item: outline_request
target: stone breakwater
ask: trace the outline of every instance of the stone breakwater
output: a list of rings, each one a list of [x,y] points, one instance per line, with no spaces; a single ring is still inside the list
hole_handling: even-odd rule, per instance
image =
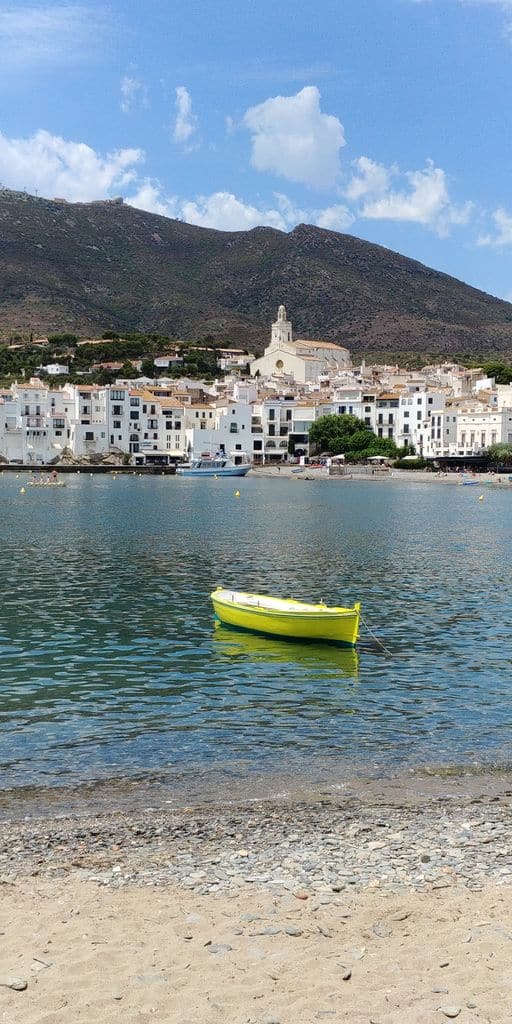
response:
[[[491,884],[501,886],[512,884],[512,844],[510,840],[511,792],[507,789],[499,795],[440,797],[415,803],[333,797],[288,801],[264,801],[232,807],[184,808],[177,811],[147,808],[139,811],[91,814],[3,823],[0,850],[0,886],[16,885],[26,876],[53,879],[71,875],[109,887],[174,885],[202,896],[210,894],[235,895],[253,888],[265,888],[277,896],[291,896],[323,906],[358,891],[375,889],[386,895],[461,887],[476,892]]]

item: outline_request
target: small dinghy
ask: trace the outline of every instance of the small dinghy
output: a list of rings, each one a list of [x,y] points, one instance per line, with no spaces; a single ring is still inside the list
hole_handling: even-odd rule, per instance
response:
[[[360,603],[356,602],[352,608],[303,603],[299,601],[236,591],[219,587],[210,595],[217,618],[226,625],[268,635],[288,638],[308,640],[332,641],[354,647],[357,641],[359,629]]]

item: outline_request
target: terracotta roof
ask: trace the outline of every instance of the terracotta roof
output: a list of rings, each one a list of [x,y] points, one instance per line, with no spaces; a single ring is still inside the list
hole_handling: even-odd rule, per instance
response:
[[[348,352],[346,348],[333,342],[320,340],[321,339],[295,339],[292,344],[299,346],[305,346],[323,348],[331,349]]]

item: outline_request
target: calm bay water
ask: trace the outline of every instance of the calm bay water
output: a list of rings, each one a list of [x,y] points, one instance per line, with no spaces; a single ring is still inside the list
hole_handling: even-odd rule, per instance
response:
[[[72,785],[83,781],[157,773],[172,780],[223,775],[241,778],[264,772],[368,771],[424,765],[488,765],[509,763],[512,719],[512,592],[510,573],[512,491],[479,489],[434,484],[277,480],[250,477],[240,481],[155,477],[69,476],[66,488],[30,488],[28,475],[0,474],[0,787]],[[331,603],[362,601],[365,618],[388,652],[363,630],[358,653],[321,645],[290,644],[215,627],[208,595],[217,584]]]

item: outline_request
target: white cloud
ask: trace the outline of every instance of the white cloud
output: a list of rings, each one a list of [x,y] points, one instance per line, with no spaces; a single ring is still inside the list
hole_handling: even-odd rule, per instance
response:
[[[316,211],[314,222],[317,226],[333,231],[340,232],[345,232],[354,222],[356,218],[352,212],[345,206],[341,204],[337,204],[326,208],[321,211]]]
[[[197,117],[192,112],[192,102],[190,94],[184,86],[180,86],[176,88],[176,116],[173,135],[175,142],[186,144],[197,129]]]
[[[251,162],[257,170],[274,172],[287,179],[315,187],[331,186],[335,184],[340,172],[339,151],[345,143],[343,127],[337,117],[322,113],[320,109],[320,94],[317,87],[309,85],[293,96],[277,96],[247,110],[244,116],[244,123],[252,134],[252,149]]]
[[[478,244],[482,246],[492,246],[497,248],[512,245],[512,215],[502,208],[498,208],[491,216],[494,221],[497,229],[495,236],[489,234],[482,236],[478,239]]]
[[[384,219],[422,224],[433,229],[441,236],[446,236],[449,232],[450,226],[467,224],[473,208],[471,202],[458,207],[451,202],[448,191],[445,172],[428,160],[426,168],[422,170],[405,172],[404,176],[409,186],[407,191],[388,191],[379,197],[365,201],[359,215],[368,219]],[[398,173],[395,168],[392,172],[396,177]]]
[[[245,203],[229,192],[217,192],[209,196],[198,197],[195,201],[185,200],[180,204],[180,215],[185,221],[202,226],[228,231],[248,230],[257,226],[265,225],[285,230],[287,225],[284,216],[276,209],[259,209],[251,204]]]
[[[391,171],[384,166],[366,157],[361,157],[352,162],[357,171],[343,192],[349,200],[357,200],[365,196],[372,196],[376,197],[386,193],[390,183]]]
[[[174,218],[180,215],[178,200],[174,197],[163,196],[160,184],[149,179],[144,179],[135,193],[127,198],[126,202],[130,205],[136,208],[163,216]]]
[[[78,60],[90,59],[93,53],[98,51],[99,40],[104,39],[107,28],[107,17],[100,7],[64,3],[26,6],[17,3],[0,9],[0,65],[24,67],[28,70],[43,65],[71,64]]]
[[[192,199],[165,196],[159,183],[146,179],[140,186],[135,194],[127,198],[128,203],[138,208],[172,218],[179,218],[189,223],[225,231],[236,231],[249,230],[258,226],[269,226],[285,231],[301,223],[308,223],[336,231],[346,230],[355,218],[345,206],[339,205],[320,210],[304,210],[293,204],[287,196],[281,193],[275,193],[275,206],[259,207],[244,201],[230,192],[222,191]]]
[[[120,89],[121,93],[120,107],[123,113],[129,113],[137,107],[147,108],[148,104],[147,91],[143,83],[137,79],[129,76],[124,76],[121,81]]]
[[[287,196],[280,193],[274,193],[278,208],[288,229],[300,223],[306,223],[315,225],[329,230],[342,232],[352,225],[355,219],[353,214],[345,205],[336,204],[326,208],[305,210],[294,205]]]
[[[0,180],[4,186],[15,189],[26,189],[31,193],[37,192],[50,198],[57,196],[73,201],[86,201],[107,198],[124,190],[136,177],[136,167],[145,159],[141,149],[127,148],[115,151],[103,157],[86,144],[67,141],[41,129],[28,139],[12,139],[0,133]]]

